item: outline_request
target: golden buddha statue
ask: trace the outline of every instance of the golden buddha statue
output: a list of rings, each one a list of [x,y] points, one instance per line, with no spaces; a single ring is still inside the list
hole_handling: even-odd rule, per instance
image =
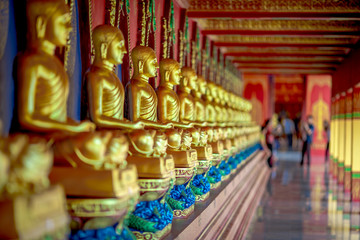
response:
[[[149,47],[141,46],[137,46],[131,51],[131,56],[134,68],[132,78],[126,86],[126,96],[127,100],[126,102],[128,110],[129,119],[132,121],[140,121],[144,123],[146,127],[160,129],[168,129],[172,127],[171,123],[162,124],[157,122],[157,109],[158,101],[157,96],[153,88],[148,82],[150,77],[156,77],[157,75],[158,64],[154,50]]]
[[[216,84],[210,81],[206,81],[206,90],[205,95],[202,95],[203,100],[204,98],[205,104],[205,112],[206,120],[211,123],[212,126],[215,126],[217,123],[217,113],[215,107],[216,104],[214,102],[214,96],[218,96],[216,94]],[[220,132],[219,128],[215,127],[211,128],[207,128],[209,138],[209,144],[211,145],[213,153],[212,156],[213,156],[212,163],[215,167],[219,164],[222,159],[223,151],[223,142],[219,140],[219,136]],[[209,135],[210,132],[211,135]]]
[[[63,47],[66,45],[68,36],[71,30],[71,18],[69,9],[63,1],[59,0],[32,0],[27,4],[28,34],[28,47],[24,54],[19,56],[17,73],[18,89],[18,112],[19,122],[22,128],[33,131],[45,133],[57,132],[68,133],[75,133],[92,131],[96,128],[93,123],[86,121],[78,123],[67,117],[67,99],[69,91],[69,81],[63,65],[55,55],[55,51],[56,47]]]
[[[171,189],[170,194],[167,198],[168,202],[173,210],[174,218],[185,218],[193,212],[194,208],[193,204],[189,207],[182,209],[178,206],[185,204],[179,201],[172,193],[180,190],[182,196],[186,195],[189,198],[188,194],[194,195],[190,191],[190,189],[186,190],[188,183],[195,174],[195,168],[197,164],[197,154],[195,150],[191,149],[192,137],[189,128],[193,128],[193,123],[180,123],[180,101],[177,95],[173,89],[173,87],[180,84],[181,73],[180,64],[176,61],[172,59],[163,59],[160,63],[160,85],[157,90],[158,102],[158,114],[159,120],[163,123],[172,123],[175,128],[167,130],[165,132],[168,138],[168,146],[167,153],[172,155],[175,163],[175,177],[176,175],[175,187]]]
[[[175,166],[177,168],[176,172],[179,173],[179,168],[188,168],[193,169],[196,164],[196,151],[192,150],[191,149],[192,136],[188,129],[193,127],[193,123],[180,123],[180,101],[178,96],[173,89],[174,86],[180,84],[181,73],[180,64],[176,61],[172,59],[163,59],[160,63],[160,85],[157,90],[158,102],[159,100],[158,109],[158,114],[159,118],[162,123],[171,123],[179,129],[166,130],[166,133],[170,141],[168,153],[174,156]],[[186,176],[181,176],[177,175],[177,180],[176,184],[183,184],[190,180],[192,175]]]
[[[198,154],[198,158],[200,166],[199,165],[198,172],[200,174],[206,172],[210,166],[212,158],[212,147],[207,144],[208,140],[208,136],[209,128],[203,127],[199,129],[198,143],[194,143],[194,149],[196,149]],[[193,97],[193,101],[195,108],[194,113],[196,122],[202,122],[206,123],[205,101],[201,98],[206,92],[206,83],[205,79],[201,76],[197,76],[194,86],[191,91]]]
[[[107,25],[100,25],[93,30],[93,37],[95,52],[95,57],[94,62],[88,72],[86,73],[85,78],[88,93],[87,98],[89,106],[89,111],[90,119],[95,123],[98,128],[125,129],[136,129],[143,128],[143,124],[139,122],[134,123],[124,119],[124,102],[125,94],[123,86],[114,71],[114,67],[122,63],[123,57],[127,52],[125,48],[125,42],[123,34],[118,28]]]
[[[207,122],[214,123],[216,122],[216,112],[214,107],[213,100],[214,100],[212,92],[213,92],[216,85],[212,82],[211,81],[207,81],[206,86],[206,91],[205,95],[202,95],[202,96],[205,101],[205,115]]]
[[[112,226],[126,216],[130,199],[138,199],[138,190],[136,170],[134,166],[124,166],[121,162],[126,159],[118,159],[119,155],[124,157],[123,148],[116,147],[119,136],[109,132],[101,132],[89,133],[96,128],[94,123],[87,121],[78,123],[67,117],[66,111],[69,88],[68,78],[62,63],[55,57],[55,48],[65,46],[71,27],[71,16],[68,8],[63,0],[29,0],[27,8],[29,40],[27,51],[19,59],[18,79],[19,83],[19,100],[18,111],[20,124],[25,129],[43,133],[51,133],[50,137],[58,139],[55,143],[55,165],[50,174],[50,182],[55,183],[61,183],[64,187],[67,196],[76,198],[68,198],[68,208],[73,221],[72,226],[78,229],[94,229]],[[97,209],[109,209],[109,206],[116,206],[117,212],[106,211],[101,212]],[[88,209],[91,204],[91,211],[82,211],[79,206]],[[109,162],[115,153],[117,162]],[[64,133],[75,135],[70,137],[64,137]],[[117,168],[123,165],[123,169]]]

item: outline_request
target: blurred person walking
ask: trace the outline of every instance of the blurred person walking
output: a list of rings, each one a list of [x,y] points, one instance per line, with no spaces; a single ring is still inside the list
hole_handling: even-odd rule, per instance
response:
[[[330,133],[330,125],[328,121],[326,120],[325,119],[323,124],[324,128],[324,134],[325,138],[327,141],[325,153],[325,162],[327,162],[329,157],[329,149]]]
[[[267,119],[264,123],[262,127],[261,136],[260,141],[261,139],[261,144],[263,149],[267,155],[267,163],[270,168],[272,168],[273,164],[272,160],[273,154],[272,155],[273,148],[274,136],[273,138],[271,125],[271,119]]]
[[[304,157],[306,152],[308,163],[308,165],[310,165],[311,159],[311,146],[313,139],[314,127],[313,123],[313,119],[312,115],[308,115],[306,121],[304,121],[301,127],[302,138],[303,142],[302,152],[302,156],[300,164],[302,166],[304,162]]]
[[[284,132],[287,138],[288,148],[289,151],[292,151],[293,141],[293,136],[295,132],[295,128],[294,123],[287,115],[285,119],[284,120],[284,124],[283,122],[284,128]]]

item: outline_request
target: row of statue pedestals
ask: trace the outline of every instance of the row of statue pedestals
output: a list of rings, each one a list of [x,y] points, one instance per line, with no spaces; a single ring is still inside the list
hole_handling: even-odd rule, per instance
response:
[[[211,188],[216,188],[236,170],[240,163],[258,149],[260,128],[250,121],[251,103],[198,76],[190,66],[181,68],[179,63],[172,59],[162,59],[159,67],[154,50],[144,46],[136,46],[132,51],[133,76],[125,88],[112,69],[120,64],[126,51],[124,37],[119,29],[106,25],[96,27],[92,34],[95,53],[93,64],[85,74],[83,107],[87,112],[86,120],[77,122],[67,116],[67,100],[69,89],[69,81],[63,66],[55,54],[55,48],[65,46],[71,29],[69,9],[63,0],[30,0],[27,4],[28,35],[26,52],[18,54],[16,84],[16,115],[14,123],[17,131],[0,140],[0,239],[37,239],[41,238],[62,239],[66,236],[72,239],[134,239],[160,239],[170,231],[173,218],[186,218],[193,212],[196,201],[204,201],[209,196]],[[160,85],[155,91],[148,81],[157,75],[158,67],[160,71]],[[124,118],[125,111],[128,119]]]

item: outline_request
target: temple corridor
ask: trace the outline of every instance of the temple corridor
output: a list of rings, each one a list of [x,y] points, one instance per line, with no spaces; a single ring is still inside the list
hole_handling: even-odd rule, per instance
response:
[[[0,0],[0,239],[41,240],[245,240],[318,240],[329,239],[360,240],[360,68],[360,0]],[[303,161],[311,157],[311,165]]]
[[[323,156],[317,155],[313,156],[311,166],[304,165],[301,169],[299,162],[301,157],[300,152],[280,152],[278,161],[275,168],[272,172],[267,181],[266,188],[263,194],[259,205],[254,215],[248,234],[247,239],[260,240],[267,240],[290,239],[288,240],[332,239],[331,233],[331,226],[327,224],[331,222],[331,217],[327,214],[332,212],[328,209],[329,187],[328,167],[324,160]],[[344,239],[340,233],[339,228],[337,234],[338,239]],[[339,218],[343,217],[338,212],[337,217]]]

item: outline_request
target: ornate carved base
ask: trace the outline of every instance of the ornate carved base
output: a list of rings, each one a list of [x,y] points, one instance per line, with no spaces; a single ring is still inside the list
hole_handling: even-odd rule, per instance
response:
[[[125,217],[129,210],[133,209],[137,198],[136,196],[130,199],[129,197],[118,199],[114,198],[102,199],[73,199],[69,198],[67,201],[68,210],[72,218],[71,226],[74,231],[80,229],[84,230],[95,229],[100,229],[112,226],[118,223],[122,223],[123,218]]]
[[[135,235],[137,240],[160,240],[164,238],[164,237],[170,233],[172,225],[170,224],[169,224],[162,230],[154,233],[150,232],[146,232],[132,231],[134,235]]]
[[[221,162],[224,149],[224,145],[222,141],[219,141],[215,142],[211,142],[210,144],[212,148],[213,156],[212,162],[213,160],[213,165],[216,166]]]
[[[204,201],[209,197],[210,193],[210,192],[205,193],[207,194],[201,195],[195,195],[196,199],[196,202],[200,202]]]
[[[50,181],[54,184],[61,184],[64,188],[67,196],[71,196],[105,198],[121,198],[128,195],[129,191],[134,192],[138,191],[139,188],[137,184],[137,172],[135,166],[131,164],[124,169],[102,170],[96,170],[83,168],[61,167],[54,166],[49,176]]]
[[[172,174],[174,174],[174,170],[173,172],[175,166],[173,157],[170,155],[165,156],[167,157],[148,157],[132,156],[128,156],[126,160],[129,164],[133,164],[136,166],[138,173],[139,178],[146,178],[159,179],[163,178],[172,177]]]
[[[65,206],[65,197],[63,189],[59,186],[53,186],[43,192],[26,196],[19,196],[13,199],[0,201],[0,210],[1,214],[0,221],[0,239],[44,239],[48,237],[56,239],[64,239],[69,231],[69,218]]]
[[[184,219],[191,215],[194,211],[194,205],[193,205],[188,208],[183,210],[173,210],[173,213],[174,219]]]
[[[193,177],[195,168],[197,165],[197,153],[195,150],[191,149],[192,150],[182,151],[170,151],[172,150],[167,151],[167,153],[172,155],[174,160],[175,167],[176,185],[181,185],[187,183]]]
[[[195,147],[193,148],[197,151],[198,159],[198,163],[197,174],[202,174],[206,172],[212,165],[212,158],[213,160],[212,151],[212,147],[209,145],[204,146]]]
[[[191,180],[191,179],[195,173],[195,167],[193,168],[175,168],[175,170],[176,180],[175,185],[181,185],[186,183]]]
[[[140,196],[139,201],[153,201],[158,199],[165,195],[168,190],[173,186],[174,182],[174,177],[169,178],[159,179],[138,179],[138,183],[140,187]]]

